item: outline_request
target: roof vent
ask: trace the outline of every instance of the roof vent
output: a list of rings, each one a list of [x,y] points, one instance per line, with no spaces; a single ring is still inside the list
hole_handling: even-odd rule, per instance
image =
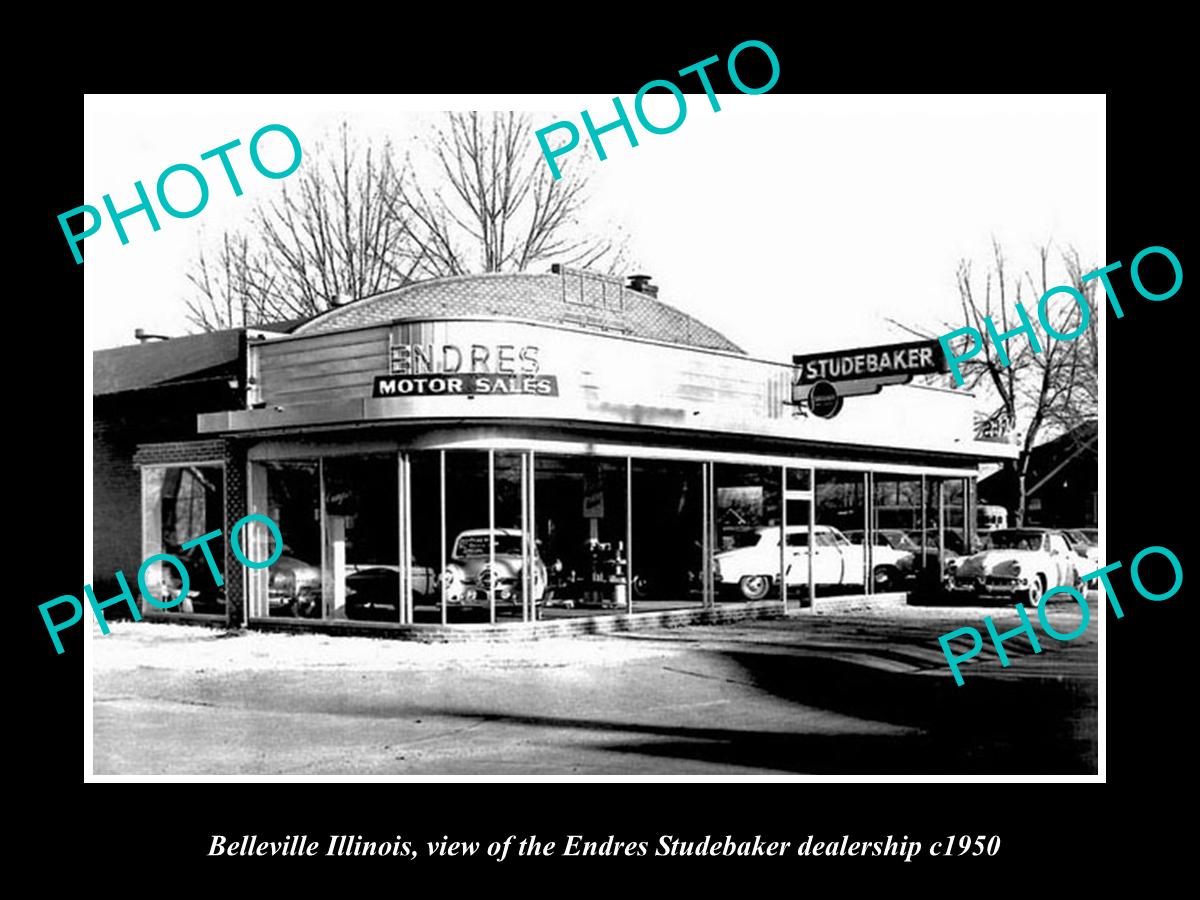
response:
[[[657,285],[650,284],[652,276],[643,274],[635,274],[628,276],[629,288],[652,297],[657,297],[659,289]]]
[[[161,340],[165,341],[170,339],[170,337],[166,335],[152,334],[148,333],[141,327],[135,329],[134,335],[135,339],[142,343],[152,340]]]

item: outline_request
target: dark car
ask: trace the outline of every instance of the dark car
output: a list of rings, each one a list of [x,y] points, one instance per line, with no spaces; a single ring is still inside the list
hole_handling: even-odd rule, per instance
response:
[[[355,570],[346,576],[346,589],[345,612],[348,619],[397,622],[399,618],[400,576],[398,566],[388,565],[364,565],[351,567]],[[410,567],[414,602],[426,602],[437,598],[437,578],[434,569],[417,564],[414,560]]]
[[[201,547],[197,545],[185,551],[177,547],[167,550],[182,561],[188,574],[189,588],[187,597],[176,606],[170,609],[187,613],[222,614],[226,611],[224,587],[217,587]],[[174,566],[164,563],[158,566],[161,572],[161,589],[157,591],[159,602],[171,601],[179,595],[182,585],[178,572]],[[212,548],[215,560],[222,560],[223,552],[218,547]],[[147,578],[148,587],[153,583]]]

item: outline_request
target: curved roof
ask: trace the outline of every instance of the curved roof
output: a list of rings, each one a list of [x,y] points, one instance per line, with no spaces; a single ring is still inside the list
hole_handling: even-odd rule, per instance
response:
[[[624,286],[620,279],[572,270],[542,274],[506,273],[464,276],[423,281],[331,309],[293,330],[294,335],[312,334],[393,322],[398,319],[428,317],[496,317],[540,321],[742,354],[743,350],[711,327],[645,293]]]

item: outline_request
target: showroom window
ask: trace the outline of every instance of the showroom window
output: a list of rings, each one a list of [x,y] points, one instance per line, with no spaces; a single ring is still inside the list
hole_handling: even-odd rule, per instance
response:
[[[815,473],[815,525],[811,564],[816,596],[871,593],[874,579],[869,577],[871,552],[870,541],[865,537],[869,524],[867,513],[867,474],[863,472],[818,469]],[[862,543],[853,543],[848,535],[856,535]]]
[[[701,463],[666,460],[634,460],[632,464],[632,582],[634,611],[652,611],[697,606],[703,604],[704,501],[702,497],[704,477]]]
[[[322,592],[325,618],[398,622],[400,590],[398,465],[396,454],[391,455],[326,457],[322,462],[324,509],[324,536]]]
[[[547,581],[541,595],[541,618],[547,618],[629,611],[628,576],[627,460],[539,453],[534,457],[535,483],[535,547]]]
[[[714,468],[715,501],[714,577],[716,600],[729,602],[756,601],[779,597],[780,574],[783,561],[779,546],[783,498],[781,492],[783,470],[778,466],[760,466],[716,464]],[[795,525],[807,528],[808,516],[805,501],[790,499]],[[802,484],[809,470],[790,470],[804,475],[791,476],[791,484]]]
[[[225,551],[224,533],[224,470],[221,464],[198,464],[162,467],[142,467],[143,530],[143,559],[159,553],[173,555],[182,561],[188,573],[189,592],[180,603],[168,609],[161,609],[150,604],[145,597],[139,598],[144,614],[180,615],[185,614],[224,616],[226,611],[225,588],[216,586],[202,548],[198,545],[184,551],[182,545],[215,530],[223,533],[207,543],[214,558],[223,571]],[[159,602],[170,602],[179,596],[182,584],[177,570],[171,564],[156,562],[147,569],[145,580],[148,592]]]
[[[925,528],[925,508],[922,497],[922,477],[918,475],[903,475],[880,472],[871,474],[872,494],[871,518],[872,526],[868,565],[872,575],[872,589],[876,592],[911,590],[917,583],[926,564],[921,542]],[[856,529],[847,532],[847,536],[854,544],[863,545],[866,534]]]
[[[284,542],[280,559],[267,569],[247,569],[248,613],[251,618],[282,617],[308,619],[325,618],[328,579],[322,539],[321,460],[287,461],[270,460],[254,463],[251,470],[250,511],[268,515],[278,526]],[[266,528],[246,527],[243,550],[251,560],[269,559],[274,550]]]

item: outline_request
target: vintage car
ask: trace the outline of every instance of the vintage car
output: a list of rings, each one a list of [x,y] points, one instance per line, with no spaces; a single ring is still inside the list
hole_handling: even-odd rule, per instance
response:
[[[947,589],[951,594],[960,593],[976,596],[1008,596],[1017,601],[1036,607],[1048,589],[1058,586],[1080,587],[1080,566],[1087,563],[1073,550],[1068,538],[1059,530],[1040,528],[996,529],[983,536],[985,550],[961,559],[948,578]]]
[[[351,565],[345,579],[346,587],[345,611],[348,619],[398,622],[399,608],[400,580],[399,567],[395,565],[378,564],[374,565]],[[410,565],[411,580],[414,604],[425,602],[440,602],[437,593],[437,579],[436,570],[413,561]]]
[[[489,529],[466,530],[457,536],[452,547],[451,558],[442,576],[445,582],[447,604],[459,607],[489,607],[491,594],[497,604],[519,608],[522,602],[522,531],[515,528],[497,528],[494,532],[494,551],[489,550]],[[547,582],[547,571],[539,553],[534,549],[530,596],[533,603],[539,603],[544,596]],[[494,552],[494,569],[490,562],[490,553]]]
[[[780,527],[766,526],[743,538],[744,546],[714,554],[715,579],[722,585],[736,586],[746,600],[760,600],[769,596],[777,583],[780,567]],[[851,543],[841,531],[829,525],[816,525],[813,533],[812,552],[814,584],[827,586],[862,585],[864,565],[863,546]],[[788,587],[808,585],[809,529],[807,525],[787,526],[787,545],[785,549],[785,576]],[[885,547],[875,547],[873,578],[877,590],[889,590],[902,580],[900,562],[907,554]]]
[[[320,567],[305,562],[287,554],[285,549],[285,554],[270,567],[268,591],[270,614],[307,618],[320,618],[322,614],[322,590]]]
[[[321,616],[322,587],[319,568],[291,555],[291,549],[285,545],[283,555],[269,568],[268,593],[270,615],[312,618]],[[189,596],[177,608],[182,612],[225,613],[224,591],[215,587],[207,562],[199,545],[178,554],[186,567],[189,577]],[[178,595],[181,585],[179,577],[173,566],[163,565],[163,599],[169,599]]]
[[[1088,561],[1092,568],[1088,569],[1086,574],[1100,569],[1105,565],[1101,559],[1098,543],[1098,531],[1094,529],[1082,528],[1067,528],[1063,531],[1076,553]]]

